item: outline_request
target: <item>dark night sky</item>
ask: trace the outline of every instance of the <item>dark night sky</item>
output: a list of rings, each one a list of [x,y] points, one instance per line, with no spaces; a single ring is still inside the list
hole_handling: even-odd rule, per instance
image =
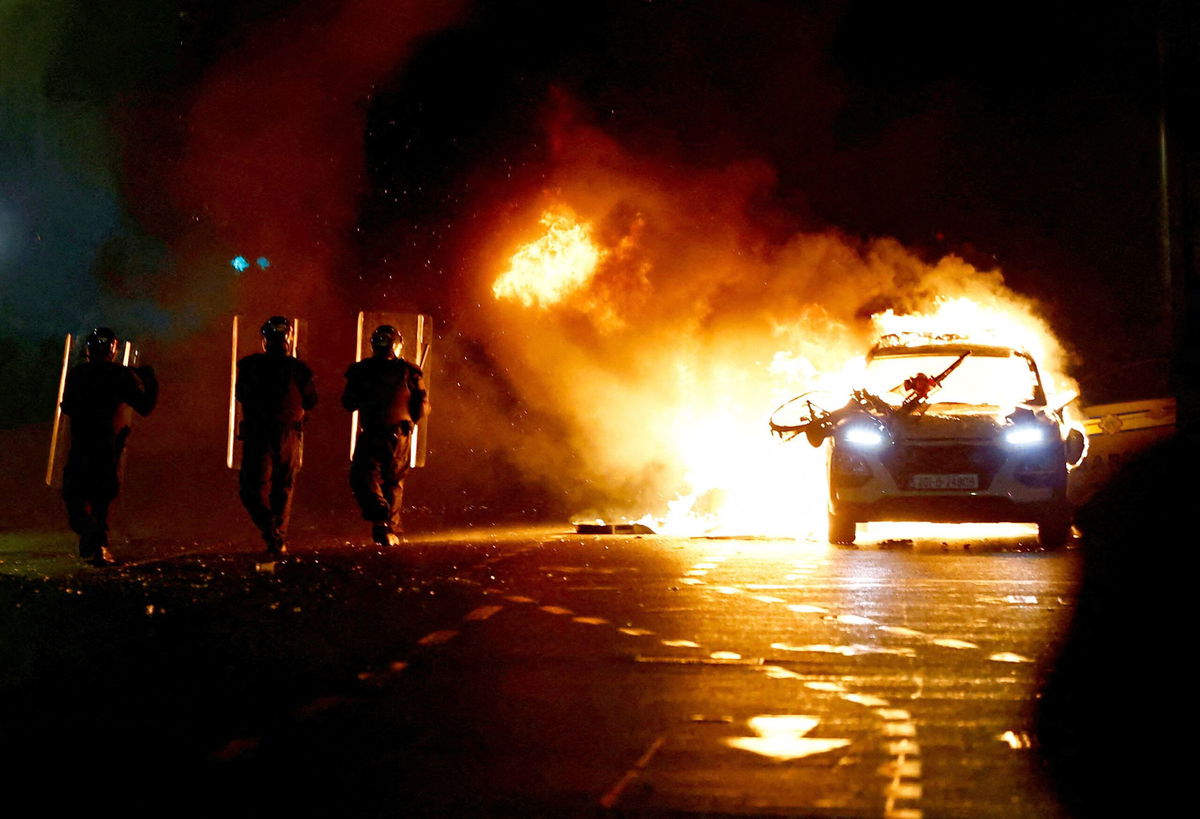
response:
[[[413,257],[439,256],[440,270],[453,268],[454,229],[482,169],[503,167],[516,184],[534,184],[545,141],[535,124],[551,87],[570,93],[591,120],[636,150],[704,168],[746,157],[765,158],[778,172],[777,210],[804,227],[833,225],[851,234],[888,235],[927,251],[964,250],[1000,264],[1015,287],[1054,301],[1083,287],[1089,313],[1134,321],[1146,319],[1136,302],[1155,275],[1155,58],[1152,17],[1140,4],[962,4],[639,2],[479,2],[374,80],[365,137],[370,175],[359,218],[368,231],[407,222],[419,247]],[[7,37],[25,41],[5,43],[4,217],[4,331],[50,332],[62,326],[62,312],[32,310],[19,298],[31,241],[55,241],[54,276],[71,308],[70,291],[96,295],[90,275],[115,253],[123,265],[160,273],[184,225],[144,168],[162,169],[179,143],[178,115],[223,56],[257,49],[256,40],[284,36],[269,29],[271,21],[306,19],[315,27],[335,4],[271,0],[217,3],[129,0],[108,4],[3,2]],[[153,325],[156,310],[119,295],[122,318]],[[57,151],[56,173],[22,178],[30,157]],[[368,234],[360,252],[381,255]],[[33,188],[34,207],[17,192]]]
[[[227,267],[234,254],[269,252],[277,269],[304,280],[306,266],[328,268],[342,304],[402,305],[434,312],[453,326],[460,271],[493,217],[487,206],[536,196],[552,149],[544,120],[561,101],[632,153],[671,169],[677,178],[753,159],[773,169],[775,183],[749,203],[762,234],[781,242],[798,231],[837,230],[850,237],[892,236],[932,261],[952,251],[984,270],[999,267],[1014,290],[1041,300],[1047,315],[1087,366],[1162,352],[1152,337],[1158,316],[1155,21],[1152,4],[773,2],[543,2],[405,3],[380,0],[114,0],[0,0],[0,374],[11,387],[0,401],[0,427],[41,420],[61,332],[106,322],[125,332],[187,346],[216,336],[212,322],[290,284],[270,277],[253,286]]]
[[[891,235],[933,257],[952,250],[983,266],[999,265],[1017,290],[1042,298],[1066,331],[1093,345],[1091,326],[1141,330],[1156,320],[1157,230],[1155,59],[1152,17],[1137,7],[1006,3],[965,11],[961,4],[629,3],[575,3],[569,15],[536,3],[483,3],[466,25],[439,34],[381,90],[373,105],[368,137],[374,192],[363,211],[365,225],[397,220],[419,223],[431,214],[461,220],[468,171],[481,166],[512,168],[515,182],[535,185],[542,136],[529,128],[550,87],[563,89],[582,105],[592,121],[638,151],[702,168],[749,157],[765,159],[779,174],[772,209],[782,232],[831,225],[857,236]]]

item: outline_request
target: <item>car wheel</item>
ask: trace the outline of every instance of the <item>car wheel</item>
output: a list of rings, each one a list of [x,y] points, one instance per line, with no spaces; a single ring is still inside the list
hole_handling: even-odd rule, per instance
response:
[[[857,524],[855,520],[842,515],[836,515],[830,511],[828,519],[828,539],[830,543],[838,545],[851,545],[855,542]]]
[[[1056,550],[1062,548],[1067,542],[1070,535],[1070,521],[1066,514],[1057,514],[1051,517],[1038,522],[1038,538],[1039,546],[1045,550]]]

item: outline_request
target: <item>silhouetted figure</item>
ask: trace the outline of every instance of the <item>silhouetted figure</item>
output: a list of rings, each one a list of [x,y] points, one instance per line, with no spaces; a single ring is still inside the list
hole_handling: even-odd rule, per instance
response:
[[[243,444],[239,481],[240,498],[262,536],[269,554],[284,554],[296,472],[298,465],[305,413],[317,405],[317,394],[310,368],[291,354],[294,336],[291,321],[275,315],[261,327],[263,352],[247,356],[238,361],[235,394],[243,409],[239,437]]]
[[[397,545],[403,528],[401,518],[403,482],[410,465],[410,453],[413,428],[430,410],[420,368],[402,359],[403,338],[393,326],[381,325],[371,336],[372,356],[348,367],[342,403],[346,410],[359,412],[359,423],[354,454],[350,469],[350,485],[365,520],[372,522],[372,537],[379,546]]]
[[[67,376],[61,408],[70,419],[70,447],[65,466],[62,492],[71,529],[79,535],[79,555],[97,566],[112,565],[115,561],[109,549],[108,534],[108,515],[120,489],[123,453],[130,433],[133,410],[146,417],[157,402],[158,385],[153,369],[148,366],[133,368],[117,363],[118,338],[110,328],[100,326],[89,333],[85,341],[84,362],[73,368]]]
[[[1131,458],[1077,513],[1084,569],[1070,632],[1048,670],[1038,706],[1037,732],[1046,769],[1072,816],[1176,816],[1185,797],[1190,759],[1178,744],[1186,725],[1181,715],[1190,694],[1190,627],[1196,594],[1190,572],[1182,567],[1192,551],[1191,516],[1195,501],[1195,469],[1200,443],[1179,434]]]

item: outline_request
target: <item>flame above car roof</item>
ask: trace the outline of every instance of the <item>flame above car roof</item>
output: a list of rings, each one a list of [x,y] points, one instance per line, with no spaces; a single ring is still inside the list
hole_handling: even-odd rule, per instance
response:
[[[972,341],[968,336],[953,334],[892,333],[880,337],[867,355],[868,359],[883,357],[905,357],[931,355],[958,355],[969,351],[972,355],[992,357],[1007,357],[1018,355],[1028,358],[1028,353],[1016,347]]]

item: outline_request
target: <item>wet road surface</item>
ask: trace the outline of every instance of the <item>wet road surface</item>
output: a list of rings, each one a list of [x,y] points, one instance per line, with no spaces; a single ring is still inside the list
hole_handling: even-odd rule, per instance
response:
[[[878,541],[854,551],[806,541],[577,535],[561,529],[502,529],[424,536],[387,552],[311,535],[288,557],[273,561],[235,546],[178,547],[113,570],[78,569],[54,557],[61,544],[7,555],[0,572],[5,628],[2,723],[7,769],[45,788],[72,781],[90,804],[115,799],[185,799],[196,811],[239,815],[335,813],[342,815],[590,815],[595,813],[887,817],[1041,817],[1061,815],[1031,734],[1039,678],[1069,626],[1081,555],[1029,551],[1027,539]]]

